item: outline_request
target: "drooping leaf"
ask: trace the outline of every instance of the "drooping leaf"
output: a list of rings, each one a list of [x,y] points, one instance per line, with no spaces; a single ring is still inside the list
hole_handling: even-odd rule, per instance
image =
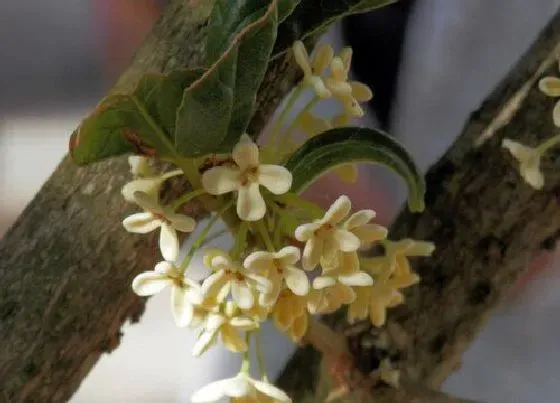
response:
[[[181,155],[191,157],[213,153],[228,152],[246,130],[255,104],[256,94],[263,79],[276,38],[278,21],[278,0],[217,0],[210,16],[206,60],[210,67],[202,76],[185,90],[182,103],[177,113],[177,121],[175,135],[175,145]]]
[[[84,119],[76,131],[70,137],[70,153],[74,161],[80,165],[92,163],[108,157],[131,153],[146,155],[156,155],[163,158],[174,155],[173,138],[172,134],[175,130],[175,113],[182,100],[182,92],[203,73],[199,70],[176,72],[167,76],[154,74],[148,74],[141,78],[136,88],[132,94],[115,94],[104,99],[89,116]]]
[[[294,41],[299,40],[303,41],[308,38],[324,31],[330,26],[342,18],[349,15],[362,13],[391,4],[398,0],[347,0],[343,1],[335,0],[323,0],[321,1],[306,1],[300,2],[288,18],[279,25],[278,30],[278,39],[274,47],[273,58],[277,57],[282,54],[290,48]]]
[[[292,14],[297,5],[299,4],[301,0],[278,0],[278,22],[281,23],[288,17]]]
[[[298,149],[288,160],[285,165],[291,172],[293,176],[293,182],[291,192],[298,193],[303,191],[314,181],[333,167],[346,163],[356,162],[381,164],[398,174],[405,180],[408,188],[408,201],[409,209],[414,212],[424,211],[425,182],[423,176],[419,171],[407,151],[395,140],[380,130],[368,128],[352,127],[345,127],[330,130],[311,138]]]

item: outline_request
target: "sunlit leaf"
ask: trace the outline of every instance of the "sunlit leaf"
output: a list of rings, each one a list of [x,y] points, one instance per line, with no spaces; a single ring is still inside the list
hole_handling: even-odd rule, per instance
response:
[[[369,128],[351,127],[344,127],[327,131],[310,139],[299,148],[288,160],[285,165],[291,172],[293,176],[293,184],[290,192],[298,193],[304,190],[324,173],[337,166],[347,163],[371,163],[383,165],[401,176],[406,182],[408,189],[408,204],[411,211],[418,212],[423,211],[424,207],[425,184],[423,176],[419,171],[407,151],[395,140],[381,131]]]

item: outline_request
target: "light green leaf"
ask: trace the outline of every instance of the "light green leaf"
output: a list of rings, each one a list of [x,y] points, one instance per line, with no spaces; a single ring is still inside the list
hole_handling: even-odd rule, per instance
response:
[[[300,193],[324,173],[334,167],[345,163],[360,162],[380,164],[392,170],[404,179],[408,188],[408,201],[409,209],[414,212],[421,212],[424,208],[425,183],[423,176],[418,170],[409,154],[396,140],[379,130],[369,128],[351,127],[343,127],[330,130],[311,138],[298,149],[288,160],[285,165],[291,172],[293,176],[293,182],[291,192]]]
[[[304,40],[315,35],[322,33],[329,27],[340,19],[349,15],[363,13],[397,2],[397,0],[324,0],[322,1],[304,1],[299,3],[288,18],[279,25],[278,30],[278,39],[274,47],[273,58],[275,58],[287,51],[296,40]]]
[[[182,92],[202,74],[200,70],[189,71],[173,73],[167,76],[152,74],[148,74],[141,78],[136,88],[132,94],[115,94],[104,99],[89,116],[84,119],[76,131],[71,135],[70,144],[70,153],[74,161],[80,165],[92,163],[108,157],[131,153],[151,156],[156,155],[161,158],[174,156],[174,149],[172,135],[175,129],[175,112],[182,100]]]
[[[177,121],[175,135],[175,146],[180,155],[191,157],[214,153],[229,152],[244,132],[253,113],[256,95],[264,76],[276,37],[278,20],[277,0],[217,0],[212,11],[209,24],[206,61],[211,67],[183,93],[183,101],[177,113]]]

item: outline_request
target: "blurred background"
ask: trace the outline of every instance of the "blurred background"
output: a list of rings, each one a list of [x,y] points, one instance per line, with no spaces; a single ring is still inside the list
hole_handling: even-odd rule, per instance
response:
[[[355,48],[354,75],[371,86],[376,94],[364,123],[386,128],[409,148],[422,168],[426,168],[439,157],[459,133],[465,120],[517,60],[560,6],[560,0],[419,0],[403,0],[397,4],[367,15],[354,17],[333,28],[324,39],[338,48],[348,43]],[[106,91],[122,70],[158,16],[165,1],[147,0],[8,0],[0,2],[0,235],[4,233],[54,169],[66,151],[69,134]],[[445,390],[460,396],[491,402],[557,402],[560,394],[557,371],[560,354],[559,334],[560,286],[559,260],[551,254],[534,263],[531,278],[518,287],[465,356],[462,368],[445,383]],[[189,356],[195,335],[174,327],[168,311],[168,294],[151,298],[141,324],[125,327],[123,342],[115,352],[102,358],[71,402],[77,403],[124,402],[186,402],[193,390],[214,379],[232,375],[238,360],[217,347],[202,359],[195,361]],[[348,189],[335,178],[324,181],[317,193],[327,202],[343,191],[349,191],[359,205],[373,206],[383,223],[389,223],[404,198],[403,189],[394,177],[379,169],[362,169],[361,184]],[[272,329],[267,329],[268,361],[272,373],[278,371],[291,350],[290,343]]]

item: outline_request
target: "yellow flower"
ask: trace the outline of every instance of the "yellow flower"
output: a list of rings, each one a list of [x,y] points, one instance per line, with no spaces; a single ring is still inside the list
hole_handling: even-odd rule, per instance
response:
[[[268,279],[256,273],[244,269],[240,263],[234,261],[224,252],[219,254],[212,251],[209,258],[204,258],[210,268],[215,272],[205,279],[202,285],[202,292],[205,297],[214,297],[219,303],[223,302],[230,293],[233,301],[242,309],[250,309],[255,304],[255,296],[254,292],[263,293],[271,292],[272,284]]]
[[[298,296],[288,289],[284,289],[280,293],[272,311],[272,316],[275,326],[289,337],[292,341],[297,342],[305,335],[308,325],[308,314],[306,309],[307,299],[305,296]]]
[[[338,198],[330,207],[322,218],[311,223],[302,224],[296,228],[295,235],[296,239],[305,243],[302,262],[305,270],[313,270],[322,258],[327,261],[331,261],[336,257],[339,252],[352,252],[357,250],[360,246],[361,242],[359,238],[348,230],[342,226],[342,222],[350,212],[351,206],[350,199],[344,195]]]
[[[227,349],[232,352],[243,352],[247,351],[248,347],[247,343],[239,333],[241,331],[250,331],[255,329],[259,326],[254,320],[240,316],[238,307],[231,301],[227,301],[222,312],[213,313],[209,313],[206,318],[200,333],[193,349],[193,354],[196,358],[206,351],[216,343],[218,335],[220,335],[222,342]]]
[[[362,117],[364,114],[363,109],[360,107],[359,102],[365,102],[370,100],[373,95],[368,86],[360,82],[354,81],[348,81],[352,55],[351,51],[348,47],[342,54],[332,59],[331,64],[331,76],[325,79],[325,85],[330,91],[342,104],[347,115],[358,117]]]
[[[274,304],[284,284],[296,295],[307,295],[309,288],[309,281],[306,274],[295,265],[300,259],[300,252],[298,248],[291,246],[287,246],[276,252],[257,251],[250,254],[244,261],[244,267],[252,272],[259,273],[266,273],[266,277],[273,284],[270,292],[261,294],[259,304],[266,306],[270,306]]]
[[[223,398],[231,398],[232,402],[241,403],[256,403],[273,402],[288,403],[292,401],[284,391],[267,382],[253,379],[246,372],[241,372],[232,378],[216,381],[205,386],[193,394],[190,400],[194,403],[208,403],[222,401]]]
[[[539,89],[545,94],[550,97],[556,98],[560,97],[560,78],[551,76],[542,78],[539,82]],[[553,121],[555,126],[560,127],[560,101],[557,101],[553,109]]]
[[[127,183],[122,187],[121,193],[126,201],[133,203],[135,202],[134,195],[135,192],[142,192],[147,194],[152,198],[157,200],[160,186],[168,179],[172,177],[182,175],[184,171],[178,170],[174,170],[161,175],[151,176],[143,176]]]
[[[288,192],[292,183],[292,175],[284,166],[260,164],[258,147],[247,135],[243,135],[232,151],[232,158],[236,164],[212,167],[202,175],[202,183],[205,190],[209,193],[215,195],[237,192],[237,213],[240,219],[247,221],[257,221],[263,218],[266,212],[266,205],[258,187],[263,186],[274,194],[282,194]]]
[[[541,153],[538,148],[532,148],[521,144],[506,138],[502,142],[502,147],[506,148],[519,162],[519,170],[521,175],[525,181],[527,183],[535,189],[541,189],[544,185],[544,177],[540,169],[540,165]]]
[[[331,92],[327,89],[321,76],[331,61],[334,53],[331,46],[325,44],[319,45],[312,60],[311,60],[303,42],[299,41],[295,41],[292,48],[296,62],[300,67],[304,74],[303,83],[312,88],[318,97],[323,98],[328,98],[331,96]]]
[[[351,287],[338,282],[331,286],[321,289],[312,289],[308,296],[307,305],[308,311],[312,314],[327,314],[335,312],[344,305],[350,304],[356,299],[356,294]]]

